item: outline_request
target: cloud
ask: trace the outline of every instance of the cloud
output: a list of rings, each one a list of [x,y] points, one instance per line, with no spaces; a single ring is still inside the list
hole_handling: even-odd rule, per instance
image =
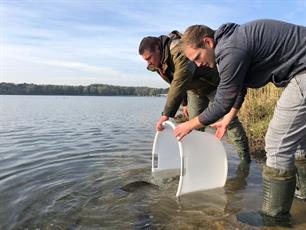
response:
[[[103,83],[129,85],[167,86],[156,75],[148,72],[145,68],[145,64],[138,54],[138,46],[142,37],[150,35],[157,36],[168,33],[174,29],[178,29],[182,32],[189,26],[193,24],[205,24],[215,29],[222,23],[231,21],[240,23],[258,17],[270,16],[279,19],[285,15],[281,12],[287,12],[287,17],[296,18],[296,23],[305,24],[306,17],[301,10],[305,9],[304,1],[296,1],[296,7],[285,2],[278,5],[276,10],[274,1],[264,4],[260,1],[245,2],[228,0],[215,2],[194,0],[186,1],[157,1],[152,2],[133,0],[125,1],[121,0],[105,1],[91,0],[90,2],[83,0],[66,1],[50,0],[43,1],[39,4],[35,1],[4,1],[0,6],[0,34],[1,49],[0,56],[0,64],[5,70],[5,78],[17,81],[32,82],[30,81],[63,82],[66,78],[67,84],[78,80],[84,84],[86,79],[90,82],[99,80]],[[277,16],[273,15],[276,11]]]
[[[51,55],[47,56],[42,55],[39,57],[34,55],[32,50],[25,46],[9,46],[4,55],[0,55],[1,75],[2,77],[0,81],[9,82],[22,83],[24,82],[42,84],[60,84],[85,85],[97,83],[98,84],[107,84],[131,86],[169,87],[158,76],[145,70],[145,64],[143,61],[141,67],[136,69],[140,71],[122,71],[117,68],[113,68],[108,66],[96,65],[84,62],[79,62],[62,59],[50,59]]]
[[[49,65],[54,67],[65,68],[71,69],[84,72],[98,73],[103,74],[107,73],[108,75],[115,76],[120,75],[120,72],[111,68],[107,67],[100,67],[91,65],[86,63],[74,62],[69,61],[49,60],[46,61],[42,60],[30,60],[30,61],[43,64]]]

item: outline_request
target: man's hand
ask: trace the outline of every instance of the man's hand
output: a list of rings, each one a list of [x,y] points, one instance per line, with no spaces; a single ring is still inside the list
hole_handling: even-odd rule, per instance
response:
[[[159,119],[159,120],[156,125],[156,130],[158,131],[162,131],[164,128],[162,124],[163,122],[169,119],[169,117],[164,115]]]
[[[183,106],[183,115],[187,118],[189,118],[189,113],[188,106]]]
[[[210,126],[213,127],[217,129],[215,135],[215,137],[219,139],[220,140],[225,134],[227,130],[227,128],[230,123],[237,114],[239,110],[240,109],[232,108],[231,108],[230,112],[224,116],[224,118],[220,121],[215,123]]]
[[[226,123],[223,119],[222,121],[219,121],[211,125],[211,127],[216,128],[216,130],[215,137],[220,140],[222,139],[222,138],[225,134],[227,130],[228,125],[227,122]]]
[[[190,133],[192,129],[190,127],[189,122],[185,122],[183,123],[182,123],[176,126],[175,131],[174,129],[174,134],[176,138],[180,141],[184,136]]]
[[[194,129],[199,128],[204,126],[200,123],[200,122],[197,116],[191,120],[180,124],[176,126],[175,131],[174,129],[174,134],[176,138],[180,141],[184,136],[188,134]]]

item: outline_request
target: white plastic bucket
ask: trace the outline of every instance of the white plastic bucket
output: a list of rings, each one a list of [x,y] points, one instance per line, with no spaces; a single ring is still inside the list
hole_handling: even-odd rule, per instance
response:
[[[178,169],[180,170],[180,176],[178,188],[176,195],[177,197],[187,193],[221,187],[223,187],[226,181],[228,168],[226,153],[222,143],[211,134],[207,132],[200,132],[195,130],[184,137],[182,141],[178,141],[173,134],[175,126],[171,121],[167,121],[163,123],[165,129],[156,133],[153,145],[152,154],[152,172],[156,172],[165,170]]]

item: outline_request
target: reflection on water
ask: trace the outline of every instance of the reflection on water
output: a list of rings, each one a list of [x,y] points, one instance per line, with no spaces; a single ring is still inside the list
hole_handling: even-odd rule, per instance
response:
[[[177,173],[164,177],[151,175],[151,149],[155,132],[154,124],[160,115],[165,98],[133,97],[89,97],[25,96],[0,96],[0,229],[142,229],[250,229],[249,227],[238,222],[235,215],[239,212],[259,209],[261,201],[261,162],[252,161],[251,165],[241,164],[231,145],[225,143],[229,159],[229,173],[226,186],[222,188],[185,195],[178,200],[175,196],[178,184]],[[305,202],[295,200],[291,211],[295,229],[305,229]]]

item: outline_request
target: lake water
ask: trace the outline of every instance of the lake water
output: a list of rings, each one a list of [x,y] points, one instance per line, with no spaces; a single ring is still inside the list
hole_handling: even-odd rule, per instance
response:
[[[262,180],[260,172],[262,162],[253,160],[250,168],[242,170],[232,145],[224,141],[229,161],[229,173],[225,188],[191,194],[179,199],[175,197],[178,181],[177,176],[158,181],[151,174],[151,150],[155,133],[154,126],[160,115],[166,98],[156,97],[124,97],[16,96],[0,96],[0,229],[238,229],[250,229],[245,225],[236,221],[236,213],[240,211],[256,210],[260,207],[262,194],[261,186]],[[306,203],[295,199],[291,212],[295,229],[306,229]],[[142,186],[131,191],[126,191],[121,187],[134,181],[146,181],[159,186]]]

